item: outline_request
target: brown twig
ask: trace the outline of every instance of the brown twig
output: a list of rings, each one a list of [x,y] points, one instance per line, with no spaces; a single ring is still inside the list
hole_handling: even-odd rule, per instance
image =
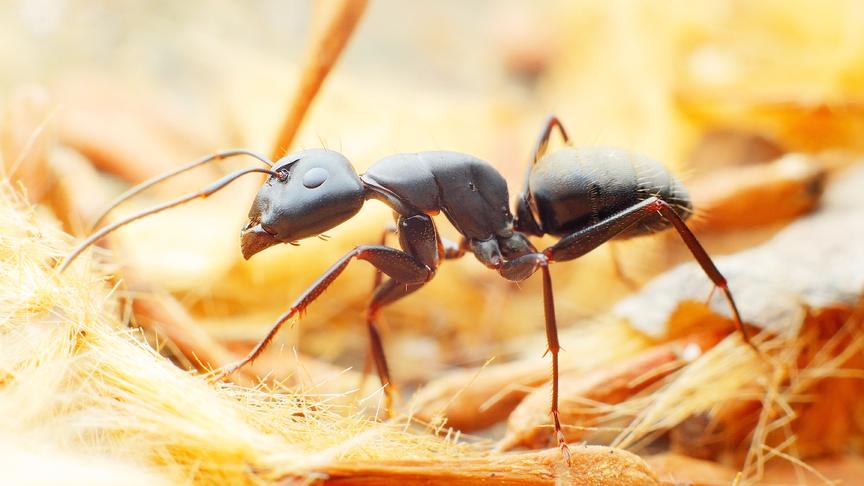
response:
[[[316,2],[313,14],[318,20],[313,19],[313,26],[298,87],[290,104],[271,155],[272,160],[278,160],[290,146],[312,102],[331,69],[344,49],[367,5],[367,0],[341,0],[332,2]]]

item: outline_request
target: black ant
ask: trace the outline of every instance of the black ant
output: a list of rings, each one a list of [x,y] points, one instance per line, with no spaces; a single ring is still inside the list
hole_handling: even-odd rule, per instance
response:
[[[65,259],[59,270],[64,270],[82,251],[107,234],[130,222],[198,198],[205,198],[246,173],[269,173],[249,212],[249,221],[241,233],[241,248],[245,259],[271,246],[317,236],[356,215],[367,199],[378,199],[395,210],[401,250],[381,245],[361,245],[350,251],[321,276],[277,320],[270,331],[244,359],[221,369],[220,377],[230,375],[259,356],[285,322],[301,314],[339,276],[352,259],[365,260],[390,278],[382,283],[379,277],[367,311],[366,323],[370,335],[372,359],[384,388],[388,414],[392,408],[393,388],[375,318],[383,307],[419,289],[434,277],[441,260],[460,258],[469,249],[480,262],[510,281],[522,281],[538,271],[542,272],[545,325],[552,365],[552,413],[556,440],[567,458],[569,454],[558,416],[558,339],[549,263],[576,259],[609,240],[644,235],[673,226],[711,281],[725,294],[736,325],[745,342],[752,346],[726,281],[684,221],[692,211],[691,199],[680,181],[657,161],[612,148],[567,148],[545,155],[550,135],[556,127],[566,143],[569,137],[555,116],[548,118],[528,166],[525,184],[516,201],[516,216],[510,213],[506,181],[489,163],[466,154],[440,151],[393,155],[380,160],[359,177],[347,158],[336,152],[320,149],[293,152],[274,163],[259,154],[242,149],[217,153],[130,189],[111,204],[103,216],[123,201],[163,180],[212,161],[240,155],[249,155],[269,165],[270,169],[251,168],[232,173],[204,189],[108,225],[92,235]],[[442,240],[431,216],[443,212],[463,237],[459,243]],[[527,237],[549,235],[560,237],[560,241],[539,252]]]

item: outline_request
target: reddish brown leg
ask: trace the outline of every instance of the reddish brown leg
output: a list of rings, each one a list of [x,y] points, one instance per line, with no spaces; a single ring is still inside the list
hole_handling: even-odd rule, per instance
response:
[[[391,378],[382,341],[376,323],[379,307],[370,307],[367,313],[367,327],[370,338],[370,351],[371,360],[374,364],[384,391],[385,403],[385,411],[388,418],[394,416],[394,404],[396,392],[394,383]]]
[[[708,277],[723,293],[730,307],[736,326],[745,342],[756,351],[762,354],[751,341],[742,321],[736,304],[725,279],[702,246],[680,217],[669,204],[655,197],[651,197],[598,223],[565,236],[554,245],[543,252],[552,261],[564,261],[577,258],[587,253],[603,243],[613,238],[651,213],[659,213],[671,223]]]
[[[561,348],[558,339],[551,279],[548,266],[551,262],[572,260],[585,254],[618,235],[634,224],[653,213],[658,212],[672,223],[704,271],[716,286],[722,290],[730,305],[735,321],[745,341],[758,352],[759,351],[750,341],[744,329],[737,308],[724,278],[705,251],[674,210],[665,202],[655,197],[651,197],[639,203],[595,224],[572,233],[560,239],[556,244],[540,253],[529,253],[503,263],[497,270],[503,277],[513,281],[524,280],[541,268],[543,276],[544,309],[548,347],[548,351],[552,357],[552,394],[551,413],[554,423],[555,436],[564,456],[569,460],[569,453],[558,415],[558,385],[559,373],[558,354]]]
[[[379,242],[379,246],[386,246],[387,240],[388,235],[395,234],[396,232],[396,226],[391,223],[386,225],[381,235]],[[380,270],[376,268],[372,288],[373,293],[381,284],[383,279],[383,274]]]
[[[358,390],[362,392],[365,386],[366,381],[373,365],[373,357],[374,353],[371,347],[364,359],[364,364]],[[391,223],[386,225],[381,235],[379,242],[380,246],[385,246],[387,241],[387,236],[396,233],[396,226]],[[373,294],[381,286],[383,279],[383,274],[379,269],[375,268],[372,289]]]
[[[566,461],[570,463],[570,452],[560,423],[558,403],[559,391],[559,363],[558,356],[561,349],[558,336],[552,284],[549,269],[550,260],[547,255],[540,253],[530,253],[506,262],[499,269],[499,273],[508,280],[517,281],[523,280],[536,272],[538,268],[542,271],[543,283],[543,297],[545,326],[547,338],[547,353],[551,355],[552,361],[552,392],[550,412],[553,420],[556,441]]]
[[[694,257],[716,287],[720,289],[725,296],[734,318],[735,324],[743,339],[748,345],[761,355],[761,351],[751,342],[749,334],[744,326],[734,299],[728,287],[727,281],[717,268],[699,241],[686,225],[682,219],[667,202],[658,199],[654,204],[657,211],[671,222]]]
[[[545,154],[548,147],[548,143],[553,129],[557,127],[565,143],[569,141],[569,138],[567,133],[560,121],[555,115],[549,115],[546,120],[533,152],[531,161],[529,163],[529,174],[530,172],[530,167],[538,161]]]
[[[391,378],[390,372],[377,323],[377,318],[382,308],[398,300],[419,289],[425,283],[405,284],[390,278],[377,288],[367,309],[367,327],[370,338],[370,358],[375,367],[384,391],[385,403],[385,410],[388,417],[393,417],[394,404],[398,397],[398,389]]]
[[[367,326],[370,337],[370,352],[367,358],[365,367],[374,365],[378,374],[385,393],[385,405],[388,416],[393,416],[393,404],[398,398],[398,390],[391,378],[379,331],[376,323],[378,315],[383,308],[419,289],[424,284],[406,284],[390,279],[378,286],[367,309]],[[441,251],[445,259],[452,259],[461,257],[465,253],[464,246],[444,240],[441,244]],[[364,374],[368,373],[368,369],[364,369]]]
[[[392,278],[402,282],[415,283],[424,283],[430,278],[432,273],[431,269],[407,253],[390,247],[371,245],[364,245],[354,249],[344,256],[312,284],[295,302],[289,309],[279,317],[263,340],[242,360],[224,367],[216,374],[216,378],[220,379],[232,374],[247,364],[255,360],[269,345],[284,323],[296,316],[304,313],[307,307],[325,291],[329,286],[344,270],[353,258],[367,261]]]
[[[557,441],[565,460],[569,465],[570,459],[570,452],[562,430],[559,418],[558,400],[559,392],[559,364],[558,355],[561,348],[558,340],[557,325],[551,279],[548,261],[544,261],[541,265],[543,284],[544,314],[548,347],[548,351],[552,359],[552,385],[551,414],[553,418],[555,434]]]

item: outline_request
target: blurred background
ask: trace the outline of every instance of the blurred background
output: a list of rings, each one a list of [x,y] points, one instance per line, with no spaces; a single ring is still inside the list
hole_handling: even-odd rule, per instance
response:
[[[699,212],[693,223],[712,254],[730,253],[763,241],[790,220],[816,207],[824,179],[864,149],[864,5],[856,1],[550,1],[409,2],[374,0],[369,3],[346,48],[311,106],[291,149],[325,147],[343,152],[361,172],[380,158],[398,152],[445,149],[469,153],[493,163],[507,178],[514,196],[545,116],[557,113],[577,146],[615,145],[661,160],[689,185]],[[221,148],[244,147],[269,153],[309,56],[308,47],[324,10],[307,1],[158,1],[30,0],[0,4],[0,140],[5,171],[25,186],[29,196],[79,238],[112,197],[131,185]],[[280,245],[243,262],[238,235],[260,180],[242,180],[215,196],[121,229],[106,242],[123,283],[117,291],[137,298],[123,310],[133,324],[145,327],[164,351],[185,366],[206,368],[234,360],[264,335],[272,322],[317,276],[354,245],[377,241],[391,214],[383,205],[371,201],[356,218],[329,233],[330,241],[311,239],[296,247]],[[489,359],[542,354],[542,305],[538,282],[507,283],[468,256],[445,264],[428,287],[382,312],[384,341],[397,383],[421,384],[446,369],[480,365]],[[571,340],[598,314],[661,271],[689,257],[674,234],[618,243],[619,273],[607,247],[553,269],[560,326],[574,328]],[[363,312],[374,277],[370,267],[355,263],[309,310],[301,324],[285,330],[260,372],[293,377],[295,351],[341,368],[362,369],[366,346]],[[149,193],[112,214],[112,219],[205,185],[227,171],[251,164],[234,160],[195,172]],[[446,220],[439,218],[442,234],[454,235]]]

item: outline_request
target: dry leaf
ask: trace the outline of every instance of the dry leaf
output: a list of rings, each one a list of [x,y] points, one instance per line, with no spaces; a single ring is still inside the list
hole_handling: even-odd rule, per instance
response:
[[[605,365],[581,374],[563,374],[559,380],[559,416],[567,440],[571,442],[582,440],[604,419],[606,406],[620,403],[648,388],[686,363],[685,354],[691,354],[691,360],[717,343],[727,333],[712,331],[691,336],[651,348],[617,363]],[[548,383],[526,396],[509,416],[507,432],[498,447],[506,450],[519,447],[537,448],[550,446],[555,444],[549,405],[552,384]]]

